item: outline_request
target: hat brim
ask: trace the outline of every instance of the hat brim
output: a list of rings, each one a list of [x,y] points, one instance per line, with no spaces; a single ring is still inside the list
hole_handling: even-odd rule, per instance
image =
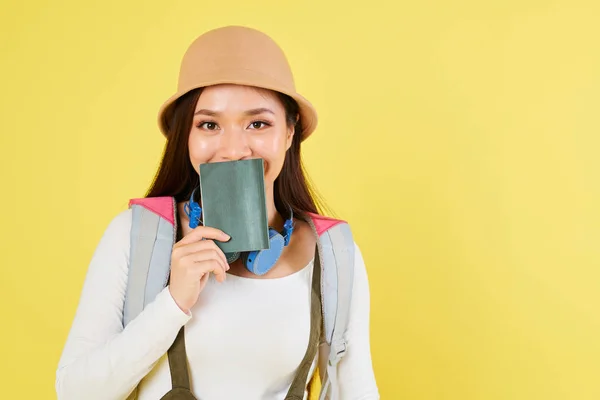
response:
[[[163,135],[168,138],[169,126],[169,121],[172,119],[173,107],[177,99],[193,90],[210,86],[222,84],[233,84],[254,87],[271,90],[282,93],[289,96],[296,101],[299,107],[300,118],[302,125],[301,140],[304,141],[315,131],[318,121],[316,110],[308,100],[298,93],[294,91],[284,89],[267,84],[263,84],[257,85],[256,80],[230,79],[213,79],[208,82],[199,82],[184,89],[180,90],[163,103],[158,112],[158,125]]]

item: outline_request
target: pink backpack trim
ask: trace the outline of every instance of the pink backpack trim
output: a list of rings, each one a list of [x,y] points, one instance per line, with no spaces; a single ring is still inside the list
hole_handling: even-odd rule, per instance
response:
[[[163,197],[143,198],[131,199],[128,206],[136,205],[140,205],[152,212],[163,218],[173,225],[175,224],[174,218],[175,218],[173,207],[173,198],[167,196]],[[313,213],[308,213],[308,215],[312,220],[319,236],[333,227],[345,221],[332,218]]]
[[[172,197],[163,197],[146,198],[130,199],[129,205],[130,207],[135,204],[140,205],[152,212],[163,218],[173,225],[175,225],[175,216],[173,207],[174,201]]]
[[[313,213],[308,213],[308,215],[312,220],[319,236],[333,227],[341,223],[345,223],[345,221],[332,218]]]

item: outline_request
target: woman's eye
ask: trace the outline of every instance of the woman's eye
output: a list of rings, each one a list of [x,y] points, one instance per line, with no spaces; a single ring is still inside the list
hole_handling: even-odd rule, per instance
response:
[[[253,129],[260,129],[264,127],[269,126],[269,124],[263,121],[255,121],[251,123],[250,126]]]
[[[218,126],[216,123],[212,122],[203,122],[198,125],[198,128],[202,129],[211,130],[216,130]]]

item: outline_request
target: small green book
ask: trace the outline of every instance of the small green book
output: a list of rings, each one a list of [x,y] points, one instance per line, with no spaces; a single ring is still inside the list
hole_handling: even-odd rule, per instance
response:
[[[267,212],[264,176],[264,163],[262,159],[243,160],[200,164],[200,196],[203,225],[219,229],[232,237],[228,242],[214,241],[224,253],[229,253],[262,250],[269,248],[268,216]]]

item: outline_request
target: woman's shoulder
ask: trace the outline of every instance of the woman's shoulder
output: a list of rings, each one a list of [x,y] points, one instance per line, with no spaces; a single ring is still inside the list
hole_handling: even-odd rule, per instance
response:
[[[116,213],[111,216],[106,224],[100,240],[100,248],[104,248],[109,245],[112,248],[123,248],[123,250],[127,250],[129,243],[132,225],[132,210],[129,208]]]
[[[112,216],[107,226],[106,230],[115,233],[121,232],[125,232],[129,233],[132,223],[132,211],[130,207],[126,209],[118,212]]]

